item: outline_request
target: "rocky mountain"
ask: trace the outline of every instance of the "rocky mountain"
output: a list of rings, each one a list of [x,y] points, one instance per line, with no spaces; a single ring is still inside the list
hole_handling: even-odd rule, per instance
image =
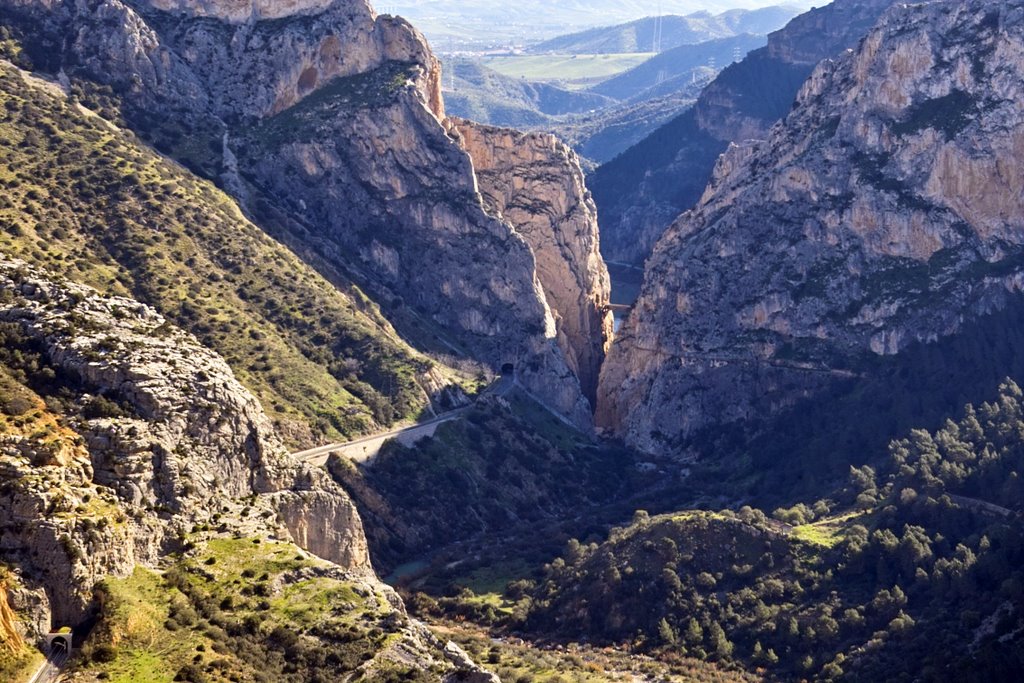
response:
[[[472,4],[453,0],[397,0],[380,7],[384,11],[400,15],[421,29],[437,47],[451,45],[460,49],[506,48],[511,44],[532,44],[542,40],[554,39],[600,27],[636,22],[659,12],[659,7],[644,0],[569,0],[556,4],[535,0],[511,4],[495,0],[478,0]],[[751,3],[740,0],[664,0],[660,6],[660,13],[674,16],[695,15],[696,30],[729,30],[728,25],[743,21],[742,16],[759,17],[761,10],[750,10]],[[795,0],[780,4],[806,10],[814,4],[806,0]],[[771,10],[766,10],[765,14],[770,22]]]
[[[644,450],[677,454],[704,427],[776,414],[803,398],[817,396],[843,377],[870,378],[878,359],[897,357],[912,346],[957,334],[980,316],[1007,306],[1020,290],[1020,177],[1018,156],[1022,123],[1018,109],[1024,15],[1020,7],[993,7],[985,2],[947,2],[897,6],[888,11],[856,50],[820,65],[800,92],[793,112],[762,142],[733,146],[718,164],[713,181],[697,207],[678,218],[650,258],[642,297],[604,366],[598,420]]]
[[[412,349],[350,279],[333,270],[320,274],[246,218],[226,194],[151,150],[127,130],[117,128],[53,84],[8,66],[0,68],[0,93],[6,108],[0,127],[7,138],[21,142],[6,149],[1,164],[10,177],[0,215],[3,221],[2,248],[12,255],[110,293],[137,298],[193,333],[227,360],[238,378],[273,414],[276,427],[290,445],[310,447],[320,440],[375,431],[432,409],[457,404],[475,382]],[[93,107],[100,101],[78,91]],[[36,247],[40,239],[49,246],[44,252]]]
[[[4,403],[4,525],[2,537],[4,556],[46,587],[53,623],[78,623],[88,608],[93,584],[108,575],[126,576],[138,565],[152,565],[189,530],[249,498],[257,513],[273,509],[283,534],[319,556],[355,573],[372,575],[359,516],[347,496],[320,473],[293,464],[256,399],[238,383],[225,362],[150,308],[130,299],[102,297],[90,289],[61,280],[18,261],[4,260],[1,265]],[[266,532],[278,527],[254,520],[252,524]]]
[[[773,6],[752,10],[731,10],[717,15],[707,11],[699,11],[685,16],[671,15],[659,17],[651,16],[624,24],[593,29],[548,40],[531,47],[531,52],[542,53],[591,54],[645,52],[655,52],[655,35],[660,31],[660,50],[671,50],[684,45],[693,45],[747,34],[766,35],[781,28],[800,11],[793,6]]]
[[[561,348],[589,400],[596,402],[598,375],[612,337],[612,316],[610,308],[610,283],[607,269],[600,255],[596,209],[586,187],[578,158],[574,152],[551,135],[525,133],[482,125],[465,120],[453,120],[473,161],[482,193],[491,212],[512,222],[536,254],[538,277],[555,318]]]
[[[477,191],[471,160],[445,127],[438,64],[421,36],[402,20],[376,16],[365,2],[340,2],[298,6],[288,17],[260,20],[260,10],[210,6],[138,4],[135,8],[114,1],[100,7],[17,5],[10,7],[11,24],[31,37],[25,50],[44,66],[111,85],[121,97],[132,125],[160,140],[177,137],[198,144],[170,146],[169,152],[186,159],[192,154],[242,200],[262,226],[351,279],[382,305],[406,338],[424,337],[436,348],[481,360],[496,368],[515,364],[520,381],[585,429],[590,424],[589,409],[557,345],[554,321],[535,275],[535,256],[515,227],[488,214]],[[196,133],[163,131],[163,111],[174,111]],[[65,37],[86,24],[94,27],[91,40],[69,41]],[[44,31],[24,21],[42,11]],[[109,12],[121,13],[122,21],[102,23]]]
[[[264,617],[303,635],[291,644],[293,666],[323,647],[338,648],[339,660],[322,663],[322,670],[427,670],[491,679],[455,649],[451,651],[406,615],[399,599],[374,576],[359,515],[350,499],[325,473],[293,462],[256,399],[237,382],[225,362],[150,308],[131,299],[105,296],[14,260],[0,260],[0,333],[4,342],[0,360],[0,463],[3,491],[0,548],[8,577],[3,590],[4,645],[16,653],[54,627],[97,622],[82,669],[117,668],[117,648],[146,647],[136,630],[144,623],[149,643],[163,631],[164,648],[153,664],[162,674],[200,670],[190,648],[183,654],[174,646],[175,632],[190,624],[184,603],[217,620],[183,577],[215,564],[218,551],[230,550],[220,561],[275,568],[276,587],[263,586],[263,595],[272,597],[293,589],[343,590],[366,599],[360,614],[392,637],[392,648],[380,647],[368,634],[352,629],[346,641],[328,630],[303,632],[293,616],[263,606]],[[269,671],[275,670],[278,644],[252,637]],[[232,577],[207,572],[205,590],[237,592],[228,586]],[[368,655],[346,664],[346,643],[368,649]],[[168,623],[147,622],[165,601],[170,604]],[[19,677],[10,657],[0,658],[0,671]],[[229,659],[215,667],[232,669],[253,664]],[[261,556],[263,542],[277,558],[273,565]],[[221,602],[221,610],[242,611],[244,604]],[[132,592],[142,583],[149,592],[142,602]],[[157,568],[168,569],[168,585],[160,585]]]
[[[606,163],[642,140],[666,123],[692,107],[703,86],[715,74],[712,69],[706,67],[694,71],[689,78],[683,77],[670,81],[676,89],[665,95],[658,96],[655,91],[661,91],[660,85],[641,93],[641,97],[651,97],[637,102],[625,102],[598,111],[567,117],[556,123],[545,126],[573,147],[585,160],[595,164]]]
[[[500,369],[530,406],[589,444],[598,371],[610,338],[607,273],[600,258],[595,213],[575,154],[549,137],[526,137],[445,117],[438,64],[422,37],[403,20],[377,16],[365,2],[221,3],[103,1],[91,4],[12,0],[0,4],[0,129],[7,140],[2,165],[0,320],[5,343],[0,354],[2,475],[3,645],[16,655],[54,624],[95,629],[80,669],[97,680],[120,679],[152,654],[180,680],[331,680],[356,672],[367,679],[494,680],[456,646],[445,646],[405,613],[401,600],[374,576],[360,515],[347,495],[326,473],[293,463],[287,450],[384,428],[462,405]],[[221,652],[228,631],[238,647]],[[153,637],[169,645],[154,655]]]
[[[645,260],[664,231],[681,212],[695,205],[707,185],[718,156],[733,142],[764,138],[771,126],[788,112],[799,89],[819,61],[839,54],[842,50],[855,47],[891,2],[887,0],[839,0],[799,16],[768,38],[768,47],[750,53],[744,60],[725,69],[702,93],[694,107],[663,126],[613,160],[600,167],[589,179],[599,211],[604,255],[611,260],[639,264]]]

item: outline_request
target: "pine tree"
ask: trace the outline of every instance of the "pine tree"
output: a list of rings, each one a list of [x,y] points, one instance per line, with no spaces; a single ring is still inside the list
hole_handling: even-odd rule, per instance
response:
[[[703,643],[704,633],[702,627],[696,619],[691,617],[688,623],[686,631],[686,641],[689,646],[697,646]]]
[[[728,639],[723,629],[717,622],[713,622],[709,628],[709,644],[712,650],[720,660],[730,657],[733,651],[733,645]]]
[[[674,645],[676,642],[678,637],[675,630],[664,617],[662,618],[658,625],[658,633],[660,641],[663,645],[668,646]]]

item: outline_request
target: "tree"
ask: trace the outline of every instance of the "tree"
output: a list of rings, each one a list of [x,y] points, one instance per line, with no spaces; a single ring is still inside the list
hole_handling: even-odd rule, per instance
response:
[[[677,641],[678,637],[675,630],[664,617],[662,618],[658,624],[658,635],[661,643],[666,646],[674,645]]]
[[[700,623],[695,618],[691,617],[688,623],[685,636],[687,645],[696,646],[703,643],[704,633]]]
[[[712,622],[708,632],[710,648],[716,655],[720,659],[725,659],[731,656],[734,648],[733,644],[729,641],[722,627],[716,622]]]

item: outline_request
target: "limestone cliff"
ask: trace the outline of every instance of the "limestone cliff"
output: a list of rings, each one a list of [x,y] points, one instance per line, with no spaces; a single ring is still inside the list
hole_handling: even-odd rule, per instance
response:
[[[795,109],[765,142],[731,148],[700,204],[673,224],[651,257],[641,300],[611,353],[602,375],[599,419],[645,450],[676,453],[701,427],[771,414],[847,375],[864,356],[901,353],[909,344],[954,334],[976,315],[999,308],[1022,289],[1024,157],[1024,8],[953,0],[893,7],[854,52],[819,66],[799,95]]]
[[[293,464],[255,398],[237,382],[223,360],[168,323],[154,311],[130,299],[101,297],[87,288],[54,279],[19,262],[0,260],[0,325],[5,341],[3,380],[5,392],[0,440],[0,552],[46,590],[55,623],[77,624],[91,600],[93,585],[107,575],[126,576],[138,565],[153,566],[193,526],[219,520],[230,527],[291,535],[302,547],[357,574],[372,575],[359,516],[346,495],[324,473]]]
[[[602,229],[602,249],[607,259],[642,264],[674,218],[697,202],[713,171],[716,160],[730,143],[764,138],[773,124],[787,114],[800,87],[819,61],[856,46],[892,0],[838,0],[824,7],[814,9],[792,20],[786,27],[770,35],[768,46],[750,53],[743,61],[726,67],[701,93],[694,107],[597,170],[590,181],[598,207]]]
[[[558,343],[556,326],[538,277],[536,254],[512,225],[487,214],[470,158],[445,126],[438,64],[422,36],[400,18],[376,17],[365,1],[349,0],[302,5],[276,19],[267,19],[257,5],[221,3],[124,4],[111,0],[92,5],[4,0],[10,16],[22,17],[21,30],[54,47],[50,68],[63,67],[73,76],[112,84],[143,127],[162,125],[168,111],[191,126],[200,147],[225,141],[227,185],[251,206],[281,217],[288,238],[350,276],[374,297],[437,336],[445,349],[486,362],[496,369],[514,363],[520,382],[583,429],[591,428],[591,412],[572,367]],[[559,310],[563,318],[587,315]]]
[[[322,10],[333,4],[334,0],[149,0],[149,4],[158,9],[199,17],[209,17],[235,23],[243,23],[257,20],[281,18],[314,13]]]
[[[555,319],[561,346],[590,401],[595,402],[598,377],[613,332],[610,305],[610,284],[607,269],[600,255],[596,209],[585,185],[578,158],[574,152],[551,135],[531,134],[452,119],[473,162],[481,191],[491,213],[512,223],[536,255],[538,276]]]
[[[403,20],[391,17],[377,17],[366,0],[318,0],[291,3],[266,1],[233,3],[162,2],[158,0],[138,10],[158,28],[161,41],[196,74],[210,94],[216,114],[229,120],[239,117],[262,117],[283,111],[337,78],[370,72],[390,62],[416,65],[410,74],[431,111],[441,119],[444,115],[440,91],[440,67],[421,34]]]

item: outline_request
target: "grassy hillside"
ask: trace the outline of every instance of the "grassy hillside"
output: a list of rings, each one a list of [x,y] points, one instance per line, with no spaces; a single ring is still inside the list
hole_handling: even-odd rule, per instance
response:
[[[432,680],[423,670],[389,660],[387,650],[401,640],[402,617],[387,597],[287,543],[257,538],[215,538],[191,543],[189,552],[173,560],[161,574],[140,567],[128,579],[109,579],[96,588],[100,619],[74,668],[115,683],[212,683],[232,681],[325,683],[350,674],[353,681]]]
[[[241,381],[255,393],[295,444],[365,432],[420,415],[429,403],[420,381],[431,373],[441,380],[448,372],[403,344],[372,302],[352,285],[334,286],[246,219],[228,195],[150,150],[135,137],[64,97],[56,87],[29,81],[10,65],[0,65],[0,182],[5,190],[0,199],[0,250],[107,292],[126,294],[151,305],[225,357]]]
[[[672,661],[663,661],[618,650],[581,645],[572,645],[567,648],[548,644],[539,646],[510,639],[494,639],[466,624],[444,622],[433,627],[436,632],[457,642],[478,661],[485,662],[504,681],[519,683],[621,683],[628,681],[657,681],[661,683],[753,683],[763,679],[757,675],[721,667],[711,662],[704,662],[690,658],[677,658]]]

